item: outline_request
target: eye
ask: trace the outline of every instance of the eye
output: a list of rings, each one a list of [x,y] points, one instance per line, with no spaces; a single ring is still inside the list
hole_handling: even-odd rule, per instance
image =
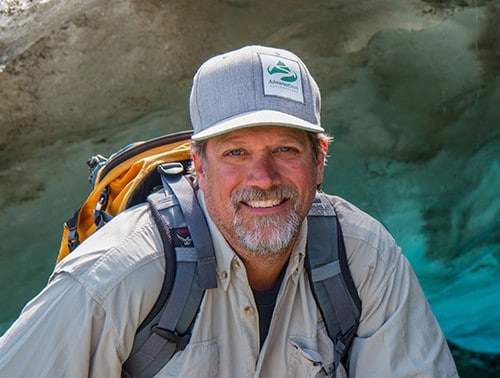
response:
[[[297,153],[298,151],[298,149],[294,147],[290,146],[279,146],[276,151],[282,153]]]
[[[236,157],[238,156],[242,156],[244,153],[242,149],[233,149],[228,151],[223,155],[228,156],[232,156]]]

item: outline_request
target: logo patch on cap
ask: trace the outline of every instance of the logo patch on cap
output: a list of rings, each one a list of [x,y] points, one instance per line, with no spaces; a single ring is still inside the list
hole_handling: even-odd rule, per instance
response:
[[[259,54],[261,62],[263,78],[264,95],[269,96],[277,96],[299,102],[304,103],[304,95],[302,85],[302,81],[300,68],[298,62],[285,58],[277,56],[264,54]]]

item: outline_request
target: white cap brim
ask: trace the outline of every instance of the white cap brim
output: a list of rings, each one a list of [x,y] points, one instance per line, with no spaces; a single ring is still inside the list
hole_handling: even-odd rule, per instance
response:
[[[242,114],[227,119],[217,123],[193,135],[191,140],[200,141],[219,136],[227,133],[246,128],[262,126],[276,126],[289,127],[315,133],[319,133],[325,131],[321,126],[313,124],[295,116],[277,111],[271,110],[263,110],[259,111],[255,111]]]

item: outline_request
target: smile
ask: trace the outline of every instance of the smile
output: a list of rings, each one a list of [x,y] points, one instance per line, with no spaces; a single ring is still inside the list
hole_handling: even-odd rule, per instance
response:
[[[269,199],[267,200],[258,200],[250,201],[246,202],[247,205],[253,208],[267,208],[277,206],[282,203],[281,200],[275,199]]]

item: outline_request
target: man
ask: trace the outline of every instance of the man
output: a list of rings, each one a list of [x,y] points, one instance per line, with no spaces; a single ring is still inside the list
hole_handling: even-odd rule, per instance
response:
[[[231,377],[321,377],[336,373],[336,377],[457,377],[456,369],[442,332],[433,316],[412,270],[393,239],[380,224],[347,202],[337,197],[331,197],[344,237],[349,267],[362,304],[361,320],[350,353],[349,372],[342,365],[332,372],[334,349],[313,296],[304,266],[308,227],[306,217],[322,177],[329,139],[320,124],[320,94],[317,85],[302,61],[289,51],[259,46],[250,46],[209,59],[201,66],[194,78],[190,101],[191,118],[194,129],[192,155],[200,190],[198,196],[204,210],[215,249],[218,279],[217,287],[206,292],[187,347],[174,355],[156,376]],[[0,341],[0,376],[118,377],[131,349],[136,329],[149,312],[159,293],[164,273],[164,260],[161,241],[147,206],[139,206],[121,214],[85,242],[57,267],[47,288],[27,305],[20,317]]]

